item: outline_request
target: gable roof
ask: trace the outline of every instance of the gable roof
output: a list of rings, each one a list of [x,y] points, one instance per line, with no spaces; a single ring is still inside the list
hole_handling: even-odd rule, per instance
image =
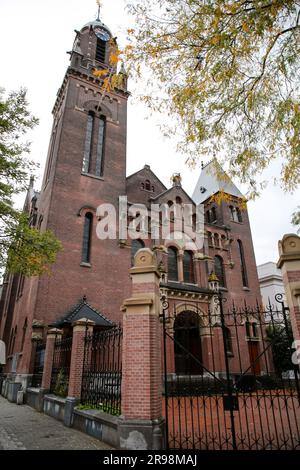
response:
[[[221,192],[240,198],[244,197],[242,194],[232,181],[231,181],[226,173],[215,159],[206,164],[203,168],[193,193],[192,197],[196,204],[200,204],[216,193]],[[216,174],[216,167],[219,172],[224,175],[224,180],[220,179]]]
[[[85,295],[82,300],[79,301],[79,303],[72,307],[65,315],[55,322],[53,324],[54,327],[61,326],[65,324],[70,324],[74,322],[83,318],[90,320],[95,322],[97,326],[101,326],[110,327],[114,325],[113,323],[97,310],[88,303]]]
[[[192,204],[196,204],[195,203],[193,200],[186,192],[181,186],[175,185],[177,186],[172,186],[172,187],[164,191],[158,195],[154,197],[150,197],[152,201],[156,201],[161,198],[170,193],[174,190],[174,191],[177,194],[181,192],[190,200]]]
[[[149,165],[145,165],[143,168],[132,174],[126,177],[126,180],[128,180],[140,173],[146,172],[145,171],[150,173],[157,181],[163,188],[167,189],[166,187],[153,171],[151,169]]]

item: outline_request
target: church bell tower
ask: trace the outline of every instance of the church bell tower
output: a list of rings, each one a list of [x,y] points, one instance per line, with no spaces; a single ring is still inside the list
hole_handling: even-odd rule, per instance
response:
[[[118,264],[120,247],[117,240],[100,241],[96,236],[97,208],[100,204],[109,203],[118,209],[119,196],[124,195],[126,191],[126,168],[127,78],[122,66],[119,74],[118,89],[104,89],[102,81],[93,74],[97,70],[109,70],[113,73],[117,73],[116,66],[111,66],[110,57],[117,47],[117,40],[99,17],[95,20],[87,23],[77,32],[70,54],[70,63],[57,97],[53,110],[53,125],[39,204],[39,216],[43,218],[41,228],[53,230],[56,236],[63,243],[63,252],[59,255],[51,276],[40,278],[38,293],[36,318],[49,317],[54,319],[83,295],[98,308],[110,305],[109,312],[104,312],[118,320],[120,305],[114,305],[113,295],[103,286],[108,272],[113,280],[117,276],[113,289],[124,291],[124,279],[128,273],[121,273]],[[62,290],[67,283],[69,289]]]

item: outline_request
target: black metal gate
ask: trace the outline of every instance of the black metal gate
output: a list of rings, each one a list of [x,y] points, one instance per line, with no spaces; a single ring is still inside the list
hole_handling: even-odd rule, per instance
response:
[[[287,308],[282,301],[282,296],[277,294],[275,305],[270,304],[264,311],[258,304],[252,309],[245,304],[241,309],[234,306],[227,308],[226,299],[218,293],[211,303],[211,308],[206,312],[196,304],[184,306],[180,303],[180,314],[175,304],[173,313],[165,296],[162,300],[163,311],[162,315],[164,354],[164,389],[167,449],[228,450],[300,449],[300,388],[298,366],[292,363],[292,349],[293,337]],[[195,337],[198,337],[198,350],[195,346]]]

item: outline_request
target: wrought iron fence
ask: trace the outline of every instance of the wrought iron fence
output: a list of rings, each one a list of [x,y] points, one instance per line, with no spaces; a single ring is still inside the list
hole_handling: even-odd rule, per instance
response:
[[[162,299],[163,313],[164,371],[164,389],[167,447],[171,449],[186,449],[221,450],[300,449],[300,392],[299,369],[292,361],[293,347],[293,338],[288,311],[282,301],[282,296],[276,295],[277,303],[269,304],[265,310],[258,304],[253,309],[245,304],[240,308],[226,305],[226,300],[220,294],[216,299],[215,305],[206,312],[198,305],[188,305],[178,313],[175,304],[173,312],[165,298]]]
[[[32,387],[40,388],[42,384],[42,380],[44,365],[45,352],[46,344],[44,341],[38,341],[36,344],[35,355],[33,373],[31,384]]]
[[[66,397],[68,392],[69,377],[70,369],[71,358],[72,344],[72,337],[64,337],[66,338],[56,339],[55,344],[53,358],[53,363],[51,379],[50,391],[56,395]]]
[[[97,332],[93,334],[87,334],[85,338],[83,375],[81,395],[81,404],[89,407],[101,410],[114,415],[121,415],[121,390],[122,368],[121,356],[122,352],[122,327],[115,327],[103,332]]]

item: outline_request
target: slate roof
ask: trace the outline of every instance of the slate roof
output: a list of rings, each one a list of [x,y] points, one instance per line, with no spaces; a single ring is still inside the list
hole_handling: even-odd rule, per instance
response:
[[[222,181],[222,179],[218,179],[215,173],[214,165],[218,165],[217,166],[221,174],[228,177],[224,170],[223,170],[219,164],[213,160],[203,167],[199,178],[193,193],[192,199],[198,204],[203,202],[213,195],[221,191],[227,194],[240,198],[244,197],[239,190],[231,180],[227,181]]]
[[[65,324],[70,324],[74,322],[83,318],[87,318],[87,319],[95,322],[97,326],[111,327],[111,326],[115,325],[101,313],[93,307],[87,302],[86,297],[84,297],[79,303],[72,307],[69,311],[52,325],[56,327],[61,327]]]

